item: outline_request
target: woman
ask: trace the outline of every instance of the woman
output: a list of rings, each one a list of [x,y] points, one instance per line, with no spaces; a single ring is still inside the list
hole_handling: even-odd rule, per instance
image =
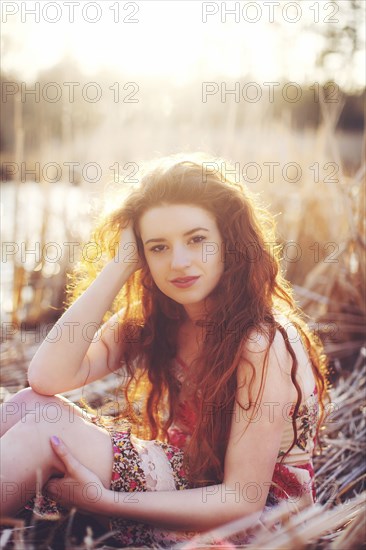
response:
[[[120,544],[167,545],[246,515],[258,519],[264,511],[283,500],[289,503],[289,509],[313,504],[315,496],[312,463],[313,444],[324,412],[326,361],[319,343],[307,329],[291,295],[291,289],[280,273],[278,247],[274,247],[273,222],[244,186],[229,180],[220,168],[224,162],[201,155],[165,157],[147,168],[138,184],[111,215],[102,219],[94,233],[96,256],[83,261],[69,289],[70,305],[43,342],[29,365],[29,388],[19,392],[7,402],[2,441],[5,514],[16,513],[36,491],[37,486],[47,484],[46,493],[68,508],[73,505],[98,517],[104,524],[118,530],[116,537]],[[78,409],[59,394],[97,380],[122,368],[128,379],[119,384],[124,390],[126,407],[122,415],[131,421],[124,426]],[[115,313],[99,328],[108,310]],[[138,404],[140,415],[133,409]]]

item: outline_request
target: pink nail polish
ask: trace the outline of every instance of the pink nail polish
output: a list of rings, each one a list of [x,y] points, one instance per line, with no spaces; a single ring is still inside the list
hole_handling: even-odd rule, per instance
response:
[[[51,437],[51,439],[54,444],[54,445],[58,446],[60,443],[60,441],[58,437],[54,435],[54,436]]]

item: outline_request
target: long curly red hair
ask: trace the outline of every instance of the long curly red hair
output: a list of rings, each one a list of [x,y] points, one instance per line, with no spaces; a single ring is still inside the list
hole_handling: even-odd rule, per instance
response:
[[[197,357],[190,382],[199,398],[195,399],[197,423],[185,454],[191,485],[198,486],[221,482],[223,478],[225,452],[227,447],[237,385],[237,366],[245,348],[246,339],[256,331],[267,334],[268,346],[264,372],[267,367],[269,350],[277,330],[281,332],[287,349],[292,358],[291,378],[298,395],[292,420],[294,435],[293,443],[286,454],[293,448],[297,438],[296,419],[302,400],[302,393],[296,377],[298,367],[297,360],[286,331],[276,320],[274,311],[284,314],[296,328],[308,353],[316,382],[320,406],[317,440],[325,409],[327,361],[320,341],[308,328],[293,298],[291,287],[282,275],[280,267],[281,246],[275,246],[275,228],[273,219],[266,209],[261,207],[257,196],[250,192],[244,184],[234,181],[227,176],[229,166],[221,159],[209,157],[203,154],[168,156],[146,166],[140,179],[114,211],[100,220],[93,233],[93,239],[102,251],[99,260],[92,262],[84,260],[72,274],[68,291],[70,304],[89,285],[106,260],[114,256],[120,232],[132,220],[140,255],[145,260],[143,247],[139,231],[139,219],[148,209],[165,204],[185,204],[199,206],[213,214],[223,240],[224,271],[221,280],[211,295],[215,299],[209,314],[199,322],[206,332],[201,354]],[[119,328],[119,336],[131,344],[121,360],[130,375],[129,382],[122,387],[130,418],[134,423],[134,432],[145,439],[167,438],[167,430],[175,418],[179,389],[172,367],[177,351],[177,334],[185,316],[184,308],[161,292],[155,284],[144,260],[144,267],[133,274],[121,290],[112,307],[112,312],[126,307]],[[140,416],[134,414],[133,403],[140,402]],[[220,415],[206,414],[208,402],[211,409],[220,411]]]

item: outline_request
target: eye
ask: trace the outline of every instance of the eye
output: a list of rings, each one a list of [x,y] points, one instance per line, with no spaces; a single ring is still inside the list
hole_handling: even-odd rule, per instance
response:
[[[189,243],[195,244],[199,244],[204,240],[206,240],[206,236],[202,235],[196,235],[190,239]],[[160,245],[156,245],[149,249],[150,252],[155,253],[160,253],[164,251],[167,247],[167,246],[162,244]]]
[[[156,253],[162,252],[165,247],[165,245],[157,245],[153,247],[150,250],[151,252]]]
[[[192,238],[193,244],[198,244],[204,240],[206,239],[206,237],[202,235],[197,235]]]

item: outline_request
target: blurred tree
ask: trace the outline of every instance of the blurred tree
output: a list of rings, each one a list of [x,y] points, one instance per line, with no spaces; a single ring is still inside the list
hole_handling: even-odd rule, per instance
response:
[[[337,69],[342,70],[354,61],[355,54],[364,51],[365,45],[363,34],[365,22],[365,0],[334,0],[331,2],[317,2],[320,6],[323,4],[329,8],[326,16],[322,15],[319,19],[319,24],[311,26],[313,31],[320,30],[325,40],[323,48],[316,60],[316,66],[322,68],[325,74],[333,80]],[[329,9],[334,3],[334,14],[331,15]]]

